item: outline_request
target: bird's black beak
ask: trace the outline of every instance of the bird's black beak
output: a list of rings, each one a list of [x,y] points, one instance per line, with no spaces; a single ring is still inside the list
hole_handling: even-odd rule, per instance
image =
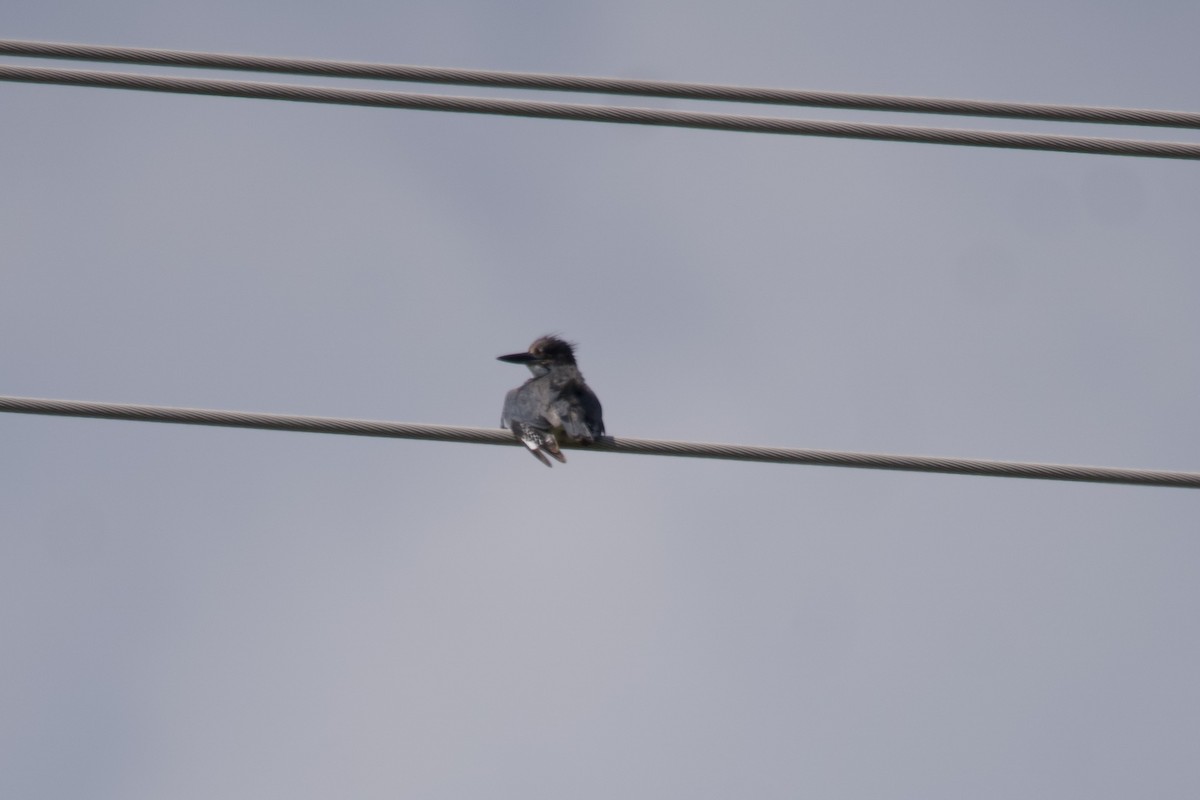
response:
[[[519,364],[526,364],[535,360],[533,356],[527,352],[522,352],[498,357],[498,360],[508,363]]]

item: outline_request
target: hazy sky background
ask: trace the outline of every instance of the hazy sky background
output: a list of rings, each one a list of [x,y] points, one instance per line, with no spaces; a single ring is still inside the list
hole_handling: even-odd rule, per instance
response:
[[[551,471],[518,449],[0,414],[0,796],[18,798],[929,798],[1193,797],[1200,794],[1200,517],[1196,492],[578,453]],[[581,367],[601,397],[613,435],[1198,470],[1200,163],[690,131],[0,83],[0,394],[497,426],[503,397],[526,373],[494,359],[554,330],[578,342]],[[857,3],[507,2],[177,3],[116,1],[5,4],[2,37],[787,87],[1200,110],[1200,5],[1174,2]],[[1200,133],[931,118],[924,123],[1200,141]],[[746,112],[914,123],[914,117],[749,108]]]

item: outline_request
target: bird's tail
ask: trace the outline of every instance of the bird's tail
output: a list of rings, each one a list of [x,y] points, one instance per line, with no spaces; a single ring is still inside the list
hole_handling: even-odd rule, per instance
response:
[[[531,453],[541,461],[545,466],[550,467],[554,466],[546,456],[547,452],[561,463],[566,463],[566,458],[556,446],[551,450],[549,446],[543,449],[532,446],[527,443]]]
[[[536,430],[530,426],[514,425],[513,430],[523,443],[536,458],[548,467],[552,467],[550,460],[546,457],[547,453],[561,463],[566,463],[566,458],[561,452],[557,441],[553,434]]]

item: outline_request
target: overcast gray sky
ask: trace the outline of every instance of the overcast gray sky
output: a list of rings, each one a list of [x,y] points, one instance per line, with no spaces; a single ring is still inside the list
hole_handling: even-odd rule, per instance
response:
[[[551,471],[517,449],[0,414],[0,796],[18,798],[928,798],[1194,797],[1200,794],[1200,517],[1195,492],[577,453]],[[580,343],[580,365],[603,401],[613,435],[1198,470],[1200,165],[1187,162],[749,135],[0,83],[0,394],[496,426],[504,393],[526,375],[494,359],[554,330]],[[854,3],[512,2],[9,2],[0,36],[18,38],[837,90],[1200,110],[1200,5],[1177,2]],[[933,119],[936,124],[1200,141],[1195,132]],[[758,109],[749,112],[907,123],[918,118]]]

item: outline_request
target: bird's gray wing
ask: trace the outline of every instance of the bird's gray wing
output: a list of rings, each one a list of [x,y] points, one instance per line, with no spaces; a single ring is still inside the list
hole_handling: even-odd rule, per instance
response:
[[[514,388],[507,393],[505,399],[502,414],[501,423],[501,427],[505,429],[511,429],[511,424],[514,418],[516,399],[520,388]]]
[[[581,394],[584,416],[584,422],[594,437],[598,438],[605,435],[605,429],[601,404],[596,394],[585,385]]]
[[[585,443],[589,443],[604,434],[601,405],[596,395],[584,383],[575,383],[562,392],[555,404],[564,431],[571,439]]]
[[[550,431],[553,426],[543,415],[545,391],[539,391],[539,387],[530,383],[511,390],[506,395],[502,414],[501,427],[512,430],[516,424],[542,431]]]
[[[503,427],[509,429],[529,450],[532,454],[548,467],[552,465],[545,453],[565,464],[566,459],[559,450],[559,446],[552,431],[553,425],[544,417],[544,412],[547,408],[544,399],[546,392],[537,385],[526,385],[510,391],[506,396],[501,423]]]

